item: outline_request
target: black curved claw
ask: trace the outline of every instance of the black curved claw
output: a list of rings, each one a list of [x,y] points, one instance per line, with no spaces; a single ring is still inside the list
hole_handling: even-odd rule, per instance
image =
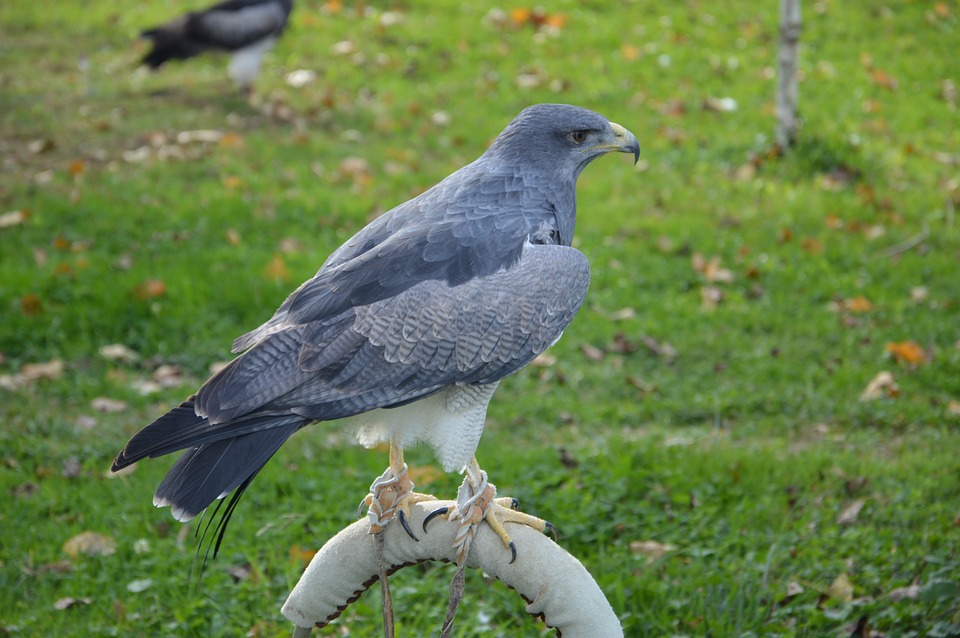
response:
[[[508,564],[513,564],[517,557],[517,550],[514,542],[511,540],[509,544],[509,548],[511,552],[511,559]]]
[[[410,527],[406,516],[402,509],[398,513],[398,517],[403,528],[406,532],[410,538],[419,543],[419,539],[415,536]]]
[[[511,506],[510,504],[511,509],[515,511],[519,511],[520,507],[520,505],[519,500],[513,497],[511,497]]]
[[[438,516],[442,516],[448,513],[450,507],[442,507],[433,511],[425,517],[422,524],[422,528],[424,532],[426,532],[428,523]]]
[[[559,542],[559,537],[558,528],[553,524],[547,521],[544,521],[545,525],[545,532],[548,532],[552,536],[555,543]]]

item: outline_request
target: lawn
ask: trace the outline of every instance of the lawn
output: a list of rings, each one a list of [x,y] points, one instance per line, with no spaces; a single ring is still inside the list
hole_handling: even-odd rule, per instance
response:
[[[591,107],[634,132],[642,144],[638,165],[619,155],[598,160],[580,178],[577,244],[594,270],[588,301],[548,359],[505,380],[495,396],[477,457],[501,491],[559,527],[561,544],[589,568],[620,617],[627,636],[950,636],[960,636],[960,226],[960,112],[958,108],[960,9],[956,1],[804,2],[798,145],[786,155],[772,151],[778,2],[681,3],[559,1],[538,12],[523,4],[298,1],[289,31],[268,58],[251,98],[240,95],[226,79],[224,58],[201,58],[150,74],[136,65],[146,49],[137,32],[203,2],[117,3],[0,3],[0,542],[0,636],[286,636],[293,629],[278,610],[315,549],[356,517],[356,505],[388,462],[385,450],[365,451],[333,423],[312,427],[291,439],[259,476],[238,507],[220,555],[193,574],[196,523],[182,525],[151,505],[152,492],[174,459],[146,461],[120,477],[108,474],[109,463],[131,434],[191,393],[228,354],[233,338],[262,323],[292,290],[363,224],[477,157],[522,107],[544,101]],[[471,572],[456,636],[552,635],[510,590]],[[403,569],[392,580],[399,636],[436,636],[445,611],[449,565]],[[381,636],[379,594],[372,590],[317,636]],[[418,488],[452,498],[461,477],[440,472],[427,449],[409,452]]]

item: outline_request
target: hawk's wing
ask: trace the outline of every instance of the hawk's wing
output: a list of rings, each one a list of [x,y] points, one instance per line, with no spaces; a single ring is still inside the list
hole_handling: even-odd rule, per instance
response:
[[[395,295],[302,324],[290,324],[277,329],[211,379],[197,392],[197,412],[220,424],[252,412],[294,413],[311,419],[328,420],[407,403],[454,384],[484,384],[496,381],[522,368],[558,339],[582,304],[589,284],[589,265],[581,252],[567,246],[524,244],[518,261],[510,267],[453,286],[440,278],[421,281]]]

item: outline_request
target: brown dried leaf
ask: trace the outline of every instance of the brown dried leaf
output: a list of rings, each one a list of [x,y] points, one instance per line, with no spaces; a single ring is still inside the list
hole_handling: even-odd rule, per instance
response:
[[[790,580],[787,585],[786,590],[786,596],[791,598],[803,592],[805,588],[794,580]]]
[[[75,159],[69,163],[67,168],[69,175],[75,179],[79,177],[84,173],[85,169],[85,161],[81,159]]]
[[[71,538],[64,543],[63,547],[63,551],[72,557],[82,554],[93,556],[105,556],[112,555],[116,550],[116,543],[114,539],[109,536],[90,531],[85,531]]]
[[[671,544],[667,544],[652,540],[645,540],[643,541],[630,541],[630,547],[631,551],[637,554],[641,554],[647,557],[647,565],[670,552],[674,551],[678,548]]]
[[[92,600],[88,597],[79,598],[69,597],[59,598],[54,604],[53,608],[58,611],[66,610],[72,607],[91,604]]]
[[[653,354],[667,360],[674,360],[678,355],[678,351],[670,344],[666,342],[661,342],[650,336],[646,335],[641,338],[641,343]]]
[[[117,413],[125,411],[128,407],[125,402],[105,397],[97,397],[91,401],[91,407],[98,412],[107,413]]]
[[[950,400],[947,405],[947,413],[952,416],[960,417],[960,401],[954,400]]]
[[[278,281],[285,282],[290,281],[290,274],[284,261],[282,255],[276,254],[267,265],[264,269],[263,273],[265,278]]]
[[[852,582],[846,573],[841,573],[835,579],[829,587],[826,593],[829,598],[843,602],[851,602],[853,598],[854,587]]]
[[[927,353],[916,343],[912,341],[904,341],[900,342],[888,342],[885,347],[886,351],[890,353],[899,363],[915,366],[923,363],[928,360]]]
[[[227,132],[222,135],[219,140],[219,146],[232,149],[239,148],[243,146],[245,142],[244,138],[239,134],[232,132]]]
[[[701,306],[707,310],[713,310],[721,303],[724,295],[722,289],[714,286],[703,286],[700,291],[701,301]]]
[[[897,90],[898,83],[896,79],[881,69],[875,67],[871,72],[871,79],[879,87],[892,91]]]
[[[918,598],[921,587],[917,582],[908,586],[896,588],[890,591],[887,595],[887,597],[894,601],[898,601],[907,599],[912,600]]]
[[[11,228],[11,227],[24,224],[30,215],[30,210],[22,209],[20,210],[11,211],[0,215],[0,229]]]
[[[636,311],[631,307],[626,307],[619,310],[613,312],[608,315],[608,319],[612,321],[620,321],[632,319],[636,317]]]
[[[138,360],[139,356],[137,352],[122,344],[108,344],[99,348],[99,352],[102,357],[110,361],[114,361],[124,363],[130,363]]]
[[[859,514],[866,502],[866,499],[857,499],[845,506],[838,516],[836,521],[838,525],[852,525],[857,521]]]
[[[151,279],[145,281],[135,288],[134,292],[137,297],[143,300],[151,299],[162,296],[166,294],[166,286],[164,281],[157,279]]]
[[[150,378],[162,388],[172,388],[177,387],[183,384],[183,376],[182,369],[175,365],[165,364],[157,367]]]
[[[586,343],[580,345],[580,350],[589,361],[598,362],[603,360],[605,356],[605,352],[601,349]]]
[[[44,309],[43,304],[39,296],[33,293],[25,293],[20,299],[20,312],[26,316],[36,316],[43,313]]]
[[[860,401],[867,401],[890,397],[893,398],[899,396],[899,388],[892,374],[887,371],[881,371],[871,380],[859,398]]]

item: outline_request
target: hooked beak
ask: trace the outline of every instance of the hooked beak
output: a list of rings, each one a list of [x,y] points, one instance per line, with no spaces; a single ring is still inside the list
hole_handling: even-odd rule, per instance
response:
[[[635,135],[625,128],[617,123],[611,122],[611,129],[613,133],[613,139],[612,143],[599,145],[597,148],[602,149],[606,152],[615,152],[632,153],[634,156],[634,164],[638,162],[640,152],[639,143]]]

